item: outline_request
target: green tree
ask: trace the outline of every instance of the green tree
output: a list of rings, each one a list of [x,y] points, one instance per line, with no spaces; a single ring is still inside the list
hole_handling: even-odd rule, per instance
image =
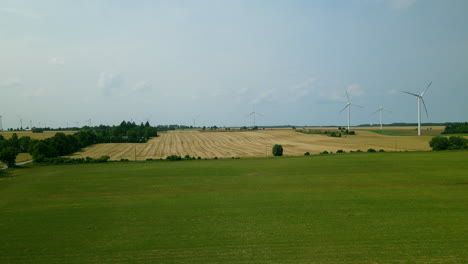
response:
[[[16,148],[10,147],[6,147],[8,148],[4,148],[0,153],[0,161],[4,162],[9,168],[11,168],[15,166],[16,162],[16,157],[18,153],[18,151]]]
[[[449,145],[448,149],[462,149],[466,148],[468,143],[468,139],[464,138],[460,136],[450,136],[449,139]]]
[[[12,136],[9,140],[9,144],[11,148],[12,147],[18,150],[19,150],[19,146],[20,146],[17,134],[15,133],[14,132]]]
[[[450,145],[449,139],[447,137],[437,136],[435,137],[433,137],[429,143],[429,144],[432,149],[433,150],[437,151],[442,150],[446,150]]]
[[[282,145],[278,144],[275,144],[272,149],[272,154],[275,156],[282,156],[283,154],[283,149]]]

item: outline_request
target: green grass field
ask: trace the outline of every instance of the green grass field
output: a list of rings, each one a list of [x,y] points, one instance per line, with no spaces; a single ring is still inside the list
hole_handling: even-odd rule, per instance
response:
[[[412,136],[411,134],[398,132],[397,131],[385,130],[366,130],[368,131],[383,135],[392,136]]]
[[[405,152],[401,153],[362,153],[285,158],[132,163],[117,163],[34,167],[17,169],[0,177],[0,263],[271,263],[468,263],[468,152]]]

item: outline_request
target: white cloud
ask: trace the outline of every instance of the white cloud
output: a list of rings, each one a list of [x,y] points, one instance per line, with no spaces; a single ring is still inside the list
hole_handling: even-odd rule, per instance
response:
[[[265,101],[272,99],[272,97],[274,90],[272,89],[268,90],[267,90],[260,92],[260,94],[250,103],[255,104],[259,104]]]
[[[363,88],[358,84],[351,84],[346,87],[346,89],[338,89],[332,90],[321,95],[325,98],[325,99],[333,101],[337,101],[341,102],[343,101],[347,101],[346,90],[350,98],[351,101],[353,97],[359,97],[365,95],[365,92]]]
[[[306,96],[317,89],[316,84],[317,78],[311,77],[300,83],[295,84],[291,86],[281,89],[270,89],[261,91],[257,96],[252,102],[254,104],[258,104],[267,101],[284,102],[288,103],[295,102],[300,99]],[[246,90],[242,93],[246,93],[248,89],[244,89]]]
[[[311,77],[303,82],[292,86],[287,89],[287,94],[285,95],[287,99],[288,102],[294,102],[307,95],[318,88],[315,85],[317,78],[313,77]]]
[[[60,57],[52,57],[54,58],[50,58],[48,62],[51,64],[56,65],[64,65],[65,63],[64,59]]]
[[[365,95],[365,92],[363,88],[358,84],[352,84],[347,87],[347,91],[350,97],[359,97]]]
[[[416,1],[417,0],[388,0],[388,4],[393,8],[398,9],[406,9],[412,6]]]
[[[5,88],[14,88],[18,87],[22,85],[22,81],[21,80],[16,78],[11,78],[13,79],[7,79],[0,82],[0,87]]]
[[[391,90],[387,90],[386,93],[390,95],[394,95],[399,93],[399,91],[395,89],[389,89]]]
[[[416,0],[354,0],[355,3],[362,4],[384,4],[392,8],[397,9],[407,9],[411,7],[411,6],[415,4]]]
[[[123,79],[121,75],[114,73],[110,73],[102,72],[99,77],[97,83],[97,87],[100,88],[103,95],[108,96],[114,95],[123,85]]]
[[[36,88],[38,89],[34,89],[23,91],[22,91],[20,95],[24,97],[38,97],[46,95],[48,91],[46,89],[42,88]]]
[[[140,81],[133,86],[132,91],[135,92],[143,93],[148,92],[152,90],[152,86],[146,81]]]
[[[13,8],[0,8],[0,13],[3,13],[18,16],[29,19],[40,19],[40,17],[38,14],[31,12],[23,10],[21,10]]]

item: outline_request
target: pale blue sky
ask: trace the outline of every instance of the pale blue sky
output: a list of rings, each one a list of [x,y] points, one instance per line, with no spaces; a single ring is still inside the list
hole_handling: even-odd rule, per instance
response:
[[[425,96],[430,118],[423,116],[423,122],[468,121],[468,0],[414,0],[282,1],[114,1],[10,1],[0,0],[0,113],[3,117],[3,127],[17,127],[21,117],[25,126],[32,120],[34,125],[45,124],[53,126],[83,124],[91,117],[94,123],[115,124],[123,120],[149,121],[153,124],[192,124],[194,116],[198,125],[240,126],[253,124],[249,115],[253,103],[263,116],[257,118],[257,125],[346,125],[347,115],[338,113],[345,105],[345,87],[349,92],[353,103],[365,106],[352,110],[352,125],[378,122],[378,117],[370,115],[382,104],[393,112],[384,114],[384,122],[417,122],[416,99],[399,91],[404,90],[420,93],[431,80],[432,85]]]

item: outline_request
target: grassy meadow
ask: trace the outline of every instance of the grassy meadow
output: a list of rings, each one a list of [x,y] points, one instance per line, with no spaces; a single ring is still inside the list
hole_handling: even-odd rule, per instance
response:
[[[360,153],[298,157],[187,161],[173,162],[139,162],[28,167],[5,172],[0,176],[0,263],[257,263],[468,263],[468,152],[403,152],[399,153]]]

